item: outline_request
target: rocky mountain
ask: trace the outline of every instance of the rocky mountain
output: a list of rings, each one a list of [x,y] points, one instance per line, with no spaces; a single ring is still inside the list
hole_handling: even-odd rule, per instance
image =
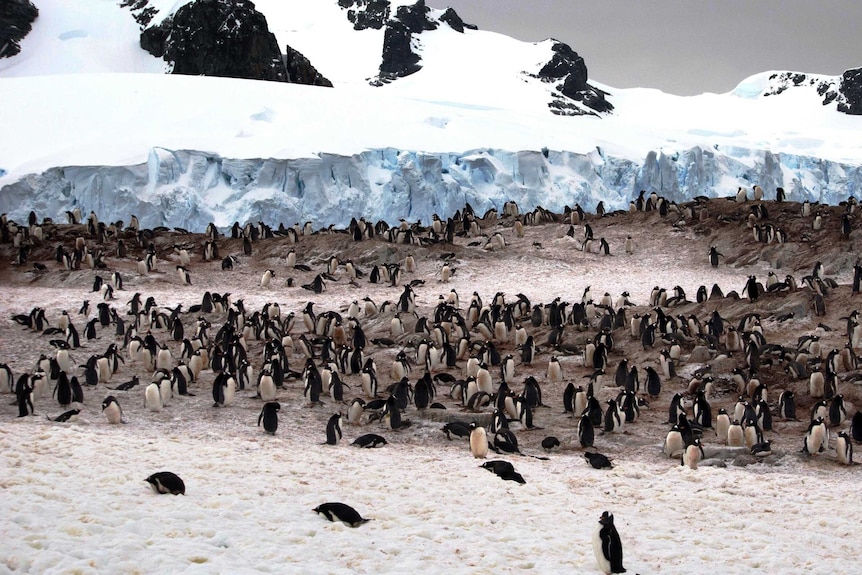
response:
[[[847,69],[840,77],[818,75],[787,71],[772,73],[769,77],[769,83],[762,96],[774,96],[782,93],[789,89],[804,87],[814,88],[818,94],[823,98],[822,102],[824,106],[837,101],[837,111],[853,115],[862,115],[862,68]]]
[[[35,5],[28,0],[5,0],[0,6],[0,58],[8,58],[14,56],[20,52],[20,42],[31,30],[33,21],[38,17],[39,12]]]
[[[313,221],[317,226],[344,225],[358,213],[375,220],[399,216],[428,222],[434,213],[445,216],[466,202],[483,211],[513,200],[528,210],[539,206],[558,211],[577,203],[590,210],[601,201],[607,210],[623,209],[643,189],[679,203],[698,196],[719,197],[756,184],[771,193],[781,186],[792,200],[835,204],[862,192],[862,144],[859,140],[860,70],[835,77],[777,71],[748,77],[731,93],[682,98],[648,89],[616,89],[590,79],[586,62],[572,47],[552,39],[531,43],[479,30],[450,10],[433,9],[420,0],[196,0],[124,0],[119,4],[90,1],[86,13],[61,0],[39,0],[40,10],[52,18],[36,19],[17,56],[0,60],[0,83],[4,96],[0,122],[13,137],[0,141],[0,211],[20,219],[31,208],[58,218],[71,206],[82,206],[115,220],[136,212],[143,225],[200,229],[211,221],[220,225],[249,220]]]

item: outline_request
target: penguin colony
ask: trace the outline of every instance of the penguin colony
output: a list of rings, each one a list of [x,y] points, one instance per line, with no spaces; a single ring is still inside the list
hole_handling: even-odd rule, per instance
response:
[[[273,436],[291,432],[297,409],[316,411],[320,442],[337,449],[344,434],[356,448],[385,448],[397,435],[437,426],[441,447],[462,440],[465,455],[484,460],[490,455],[529,456],[540,447],[559,458],[577,454],[583,465],[610,470],[612,459],[595,451],[599,447],[620,464],[633,447],[653,446],[653,452],[690,468],[731,457],[758,462],[789,453],[818,464],[854,465],[853,445],[862,439],[862,418],[853,401],[862,378],[856,354],[862,346],[862,321],[852,302],[862,286],[862,263],[842,262],[853,273],[852,285],[838,285],[820,260],[802,272],[750,276],[741,286],[693,286],[691,299],[681,286],[652,288],[647,301],[634,301],[626,291],[616,297],[593,286],[561,285],[556,299],[537,303],[524,294],[469,294],[452,289],[473,250],[504,253],[518,242],[530,242],[530,228],[556,229],[583,257],[637,257],[637,245],[624,223],[641,221],[675,230],[719,228],[746,235],[745,251],[798,242],[848,242],[848,254],[856,252],[853,225],[859,209],[854,198],[835,208],[779,201],[752,201],[743,188],[728,200],[699,198],[681,205],[641,192],[627,212],[586,213],[579,205],[558,215],[539,208],[524,214],[510,201],[500,217],[493,209],[479,217],[468,204],[447,220],[435,217],[431,225],[370,223],[355,218],[347,229],[233,224],[226,236],[210,225],[204,234],[112,222],[70,211],[66,225],[30,217],[27,226],[0,217],[0,243],[7,271],[37,281],[72,272],[92,279],[92,291],[73,289],[76,309],[15,310],[11,318],[38,351],[31,357],[0,357],[0,389],[16,399],[5,418],[43,413],[56,423],[70,422],[100,405],[106,424],[129,423],[134,418],[159,418],[163,410],[187,410],[192,397],[213,395],[207,409],[250,410],[247,424]],[[243,288],[269,298],[259,309],[246,308],[243,295],[227,292],[243,267],[257,278]],[[161,305],[146,290],[153,277],[175,284],[184,301],[173,308]],[[740,246],[718,244],[704,250],[700,266],[727,266]],[[527,482],[510,461],[486,460],[481,466],[508,481]],[[315,297],[336,290],[344,307],[324,310]],[[191,273],[218,269],[220,286],[203,286]],[[362,294],[363,284],[387,289],[392,298],[380,302]],[[639,419],[667,422],[660,436],[644,434]],[[621,567],[621,560],[595,551],[602,569]],[[378,245],[377,256],[355,262],[344,254],[368,253],[368,245]],[[157,474],[147,479],[159,493],[181,492],[158,481]],[[799,327],[794,338],[775,339],[789,324]],[[267,254],[266,269],[256,268],[250,254]],[[609,223],[623,224],[615,244]],[[605,512],[600,523],[604,530],[614,517]],[[820,217],[820,229],[811,229],[812,213]],[[315,510],[333,521],[337,511]],[[533,279],[525,269],[525,293]]]

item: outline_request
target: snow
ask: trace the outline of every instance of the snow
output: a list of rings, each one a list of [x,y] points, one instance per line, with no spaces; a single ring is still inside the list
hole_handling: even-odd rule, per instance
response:
[[[552,41],[529,43],[486,31],[455,32],[445,24],[418,37],[423,70],[377,88],[370,86],[380,59],[383,30],[355,31],[337,2],[264,1],[256,3],[280,42],[301,51],[336,86],[332,89],[241,80],[164,75],[165,64],[137,47],[137,27],[129,10],[109,1],[91,0],[83,10],[58,0],[45,0],[18,57],[0,60],[1,124],[11,137],[0,142],[0,186],[9,191],[0,200],[0,210],[19,220],[26,215],[22,206],[37,199],[51,217],[60,218],[71,203],[87,210],[101,205],[104,218],[119,219],[136,210],[144,225],[176,225],[200,230],[207,223],[260,218],[261,210],[283,220],[312,220],[319,226],[347,224],[342,214],[360,212],[372,219],[387,219],[387,204],[369,203],[366,198],[408,196],[397,201],[412,210],[404,216],[428,222],[435,210],[471,201],[486,209],[513,198],[526,210],[539,205],[557,210],[578,203],[590,208],[602,198],[609,209],[624,209],[639,190],[656,191],[677,202],[699,195],[723,196],[758,182],[786,188],[791,198],[837,203],[862,190],[861,118],[838,113],[834,104],[822,106],[814,88],[806,85],[769,98],[753,97],[769,81],[766,73],[744,80],[734,93],[681,97],[646,89],[621,90],[590,80],[608,93],[616,111],[608,116],[560,117],[548,113],[551,86],[532,77],[550,57]],[[440,171],[414,179],[411,163],[377,163],[392,152],[439,156]],[[486,179],[458,178],[456,166],[482,155],[493,165],[512,166],[512,172],[485,173]],[[138,202],[134,197],[185,197],[190,209],[166,211],[157,203]],[[160,0],[149,3],[159,10],[152,25],[173,13],[183,2]],[[245,166],[250,179],[237,179],[222,171],[224,162]],[[276,190],[267,205],[253,199],[258,188]],[[309,180],[271,179],[271,175],[318,173]],[[162,171],[164,158],[186,156],[191,160]],[[331,168],[351,178],[335,182],[323,174]],[[381,170],[391,170],[389,186],[377,184]],[[394,187],[401,181],[423,182],[420,189]],[[208,165],[204,173],[187,172],[186,167]],[[546,161],[535,157],[538,150],[551,150]],[[210,195],[232,199],[213,206]],[[459,200],[431,201],[456,194]],[[342,205],[322,203],[327,196]],[[314,205],[300,199],[317,196]]]
[[[524,453],[538,454],[542,436],[556,434],[565,446],[546,461],[516,456],[491,456],[511,461],[526,480],[525,486],[503,481],[478,466],[464,441],[447,441],[440,431],[442,423],[411,408],[404,414],[414,425],[396,433],[377,423],[344,427],[345,437],[337,446],[323,445],[325,420],[339,407],[327,397],[325,407],[308,407],[295,381],[279,392],[280,428],[272,437],[256,426],[261,401],[246,389],[229,408],[212,408],[209,389],[212,374],[206,371],[201,382],[191,385],[195,397],[175,397],[160,414],[143,410],[141,385],[127,392],[85,388],[85,409],[76,422],[54,424],[43,416],[61,411],[49,395],[36,402],[37,416],[17,419],[5,393],[0,404],[0,529],[6,536],[0,550],[0,570],[11,573],[163,573],[167,572],[386,573],[422,572],[481,573],[598,573],[589,540],[602,510],[613,511],[630,573],[689,574],[697,570],[736,573],[852,573],[856,567],[858,470],[837,466],[831,452],[807,459],[789,454],[773,465],[686,468],[660,455],[660,431],[666,411],[658,407],[630,426],[629,436],[597,436],[596,449],[615,457],[614,470],[593,471],[576,448],[574,423],[550,426],[559,408],[559,392],[545,387],[548,409],[536,412],[541,431],[516,430]],[[429,315],[438,295],[457,289],[463,307],[474,289],[487,301],[497,292],[526,294],[535,304],[560,296],[575,301],[588,284],[595,294],[629,291],[641,311],[652,285],[682,285],[691,295],[702,283],[740,289],[749,272],[763,276],[769,268],[764,260],[747,267],[707,266],[701,238],[690,232],[679,242],[668,241],[679,232],[653,214],[653,234],[639,234],[637,257],[617,253],[627,230],[612,218],[592,221],[596,233],[608,238],[617,255],[608,259],[579,251],[562,224],[528,227],[525,239],[500,226],[510,245],[493,253],[457,240],[457,271],[448,285],[437,282],[438,262],[432,251],[422,248],[416,275],[418,313]],[[402,288],[360,282],[358,291],[341,278],[320,295],[285,287],[284,243],[256,242],[254,258],[242,258],[237,270],[226,276],[215,262],[192,262],[193,286],[180,285],[173,272],[175,255],[160,256],[159,270],[144,277],[134,273],[134,261],[109,260],[126,277],[126,288],[112,304],[121,312],[134,291],[153,297],[162,308],[199,303],[203,289],[229,290],[252,311],[277,300],[284,315],[314,300],[316,311],[341,310],[352,300],[366,295],[378,302],[395,299]],[[28,273],[7,269],[0,311],[0,360],[9,363],[16,375],[32,367],[39,352],[51,353],[46,338],[23,330],[8,318],[37,305],[45,308],[51,326],[64,308],[80,328],[85,320],[75,314],[82,299],[91,298],[92,271],[65,273],[50,261],[48,274],[32,283]],[[356,529],[326,521],[311,510],[326,500],[346,502],[372,521]],[[328,253],[343,253],[339,236],[318,235],[295,244],[301,258],[319,270]],[[177,473],[186,482],[186,496],[155,495],[143,478],[163,469]],[[100,400],[112,392],[125,411],[126,425],[110,426],[99,413]],[[798,449],[800,424],[779,423],[773,438],[790,452]],[[78,364],[116,339],[105,330],[72,354]],[[363,451],[348,444],[368,431],[386,436],[389,446]],[[108,387],[138,375],[144,383],[150,375],[127,359]],[[385,333],[391,313],[361,320],[370,338]],[[377,240],[350,247],[369,258],[378,251],[398,249]],[[380,373],[386,373],[394,350],[369,348]],[[564,370],[576,381],[585,372],[578,357],[563,357]],[[259,288],[260,272],[267,266],[279,270],[272,288]],[[263,342],[251,340],[249,357],[258,373]],[[179,346],[158,329],[154,335],[179,355]],[[356,376],[347,376],[349,398],[359,395]],[[440,398],[455,417],[470,418],[446,398]],[[291,353],[290,366],[298,370],[303,356]],[[765,324],[768,341],[775,341],[774,324]],[[518,382],[528,368],[518,365]],[[214,328],[225,318],[215,313]],[[193,317],[185,315],[187,334]]]
[[[377,73],[383,30],[354,31],[335,1],[257,0],[280,44],[297,48],[336,86],[332,89],[238,80],[163,75],[167,65],[137,47],[138,26],[116,0],[39,0],[40,15],[17,57],[0,60],[0,179],[2,208],[22,221],[33,206],[57,219],[74,203],[110,221],[138,211],[144,225],[229,226],[235,219],[344,224],[353,215],[427,220],[437,210],[444,218],[470,200],[479,212],[517,196],[523,211],[537,205],[559,210],[564,205],[625,207],[636,188],[653,186],[679,201],[703,189],[721,196],[761,180],[768,157],[777,166],[767,175],[797,198],[835,202],[861,193],[862,119],[839,114],[804,87],[763,99],[768,72],[745,80],[732,93],[679,97],[645,89],[622,90],[592,82],[610,93],[615,114],[602,117],[553,117],[545,106],[550,86],[527,77],[549,56],[550,42],[526,43],[485,31],[454,32],[445,26],[421,36],[423,71],[376,89],[367,84]],[[830,452],[809,460],[787,455],[775,465],[685,468],[659,456],[660,437],[645,447],[626,443],[643,436],[635,423],[630,437],[600,437],[598,448],[616,457],[614,470],[599,472],[587,466],[568,426],[555,429],[566,447],[547,461],[505,456],[527,480],[525,486],[503,481],[480,468],[464,442],[445,440],[439,424],[410,411],[414,425],[393,433],[378,424],[348,427],[338,446],[323,446],[323,422],[337,407],[307,408],[295,383],[281,393],[280,429],[273,438],[255,426],[261,402],[245,390],[231,408],[214,409],[205,381],[158,414],[145,412],[140,388],[116,393],[129,424],[110,427],[98,411],[106,388],[86,389],[85,411],[75,423],[53,423],[42,416],[60,412],[50,396],[36,402],[37,417],[17,419],[5,389],[0,397],[0,573],[213,573],[597,572],[590,536],[602,511],[613,511],[631,573],[854,573],[858,543],[858,471],[836,465]],[[706,267],[703,247],[691,233],[679,240],[642,232],[636,258],[584,255],[575,240],[536,227],[521,241],[508,236],[513,256],[502,258],[475,249],[446,287],[436,283],[437,264],[425,260],[418,304],[424,314],[452,287],[462,294],[526,293],[535,303],[577,297],[588,284],[595,293],[628,291],[642,305],[653,285],[682,285],[691,296],[701,284],[740,290],[749,272],[763,276],[770,268],[764,260],[745,267]],[[161,306],[197,303],[205,286],[245,298],[249,311],[278,300],[284,312],[302,310],[310,292],[286,289],[280,267],[275,290],[259,288],[260,267],[283,265],[283,249],[244,263],[228,280],[214,265],[193,265],[193,287],[177,284],[171,261],[161,263],[168,272],[138,277],[128,261],[127,289],[154,296]],[[7,268],[0,308],[0,358],[18,374],[31,369],[39,353],[51,353],[47,340],[24,332],[8,318],[39,304],[54,325],[61,309],[77,310],[92,284],[92,272],[68,273],[53,286]],[[342,281],[314,299],[317,309],[342,309],[356,296],[395,300],[401,289],[363,283],[358,292]],[[326,521],[310,510],[325,501],[343,501],[374,520],[357,529]],[[155,495],[143,479],[165,469],[185,479],[187,496]],[[61,167],[69,187],[44,185],[19,196],[9,185]],[[377,450],[357,450],[348,443],[366,431],[383,433],[391,444]],[[600,231],[618,253],[627,231],[610,222]],[[543,431],[519,432],[524,451],[537,454]],[[72,355],[79,363],[114,339],[104,335]],[[798,450],[798,425],[774,436],[789,452]],[[183,0],[155,0],[158,21],[182,6]],[[110,386],[138,373],[144,382],[150,375],[129,364]],[[580,358],[566,357],[564,367],[582,377]],[[383,373],[390,350],[375,350]],[[254,368],[260,365],[260,342],[253,342]],[[145,212],[148,200],[166,213]]]

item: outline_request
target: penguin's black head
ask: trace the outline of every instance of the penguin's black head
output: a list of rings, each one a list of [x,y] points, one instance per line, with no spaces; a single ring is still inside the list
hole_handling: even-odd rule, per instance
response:
[[[613,514],[607,511],[604,511],[599,519],[599,523],[603,525],[613,525]]]

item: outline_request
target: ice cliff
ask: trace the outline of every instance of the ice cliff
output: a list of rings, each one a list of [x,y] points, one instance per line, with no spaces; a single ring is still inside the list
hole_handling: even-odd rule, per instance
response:
[[[40,216],[62,221],[67,209],[93,210],[104,220],[126,220],[135,213],[143,226],[177,226],[200,232],[210,220],[220,226],[261,220],[271,224],[311,221],[315,227],[346,226],[352,217],[395,222],[400,218],[428,223],[433,213],[445,218],[468,202],[478,211],[502,207],[506,200],[515,200],[524,211],[540,206],[555,211],[577,204],[590,211],[601,199],[608,209],[626,209],[639,190],[654,191],[677,203],[700,195],[715,197],[733,194],[739,186],[762,185],[770,199],[776,187],[784,187],[790,200],[835,204],[862,192],[862,167],[809,157],[735,147],[723,149],[697,147],[678,151],[652,151],[640,162],[605,155],[600,148],[586,154],[549,150],[513,152],[488,148],[461,153],[427,153],[390,149],[371,150],[351,156],[327,155],[295,159],[232,159],[198,151],[151,149],[147,163],[125,166],[59,166],[0,188],[0,211],[22,222],[32,208]]]

